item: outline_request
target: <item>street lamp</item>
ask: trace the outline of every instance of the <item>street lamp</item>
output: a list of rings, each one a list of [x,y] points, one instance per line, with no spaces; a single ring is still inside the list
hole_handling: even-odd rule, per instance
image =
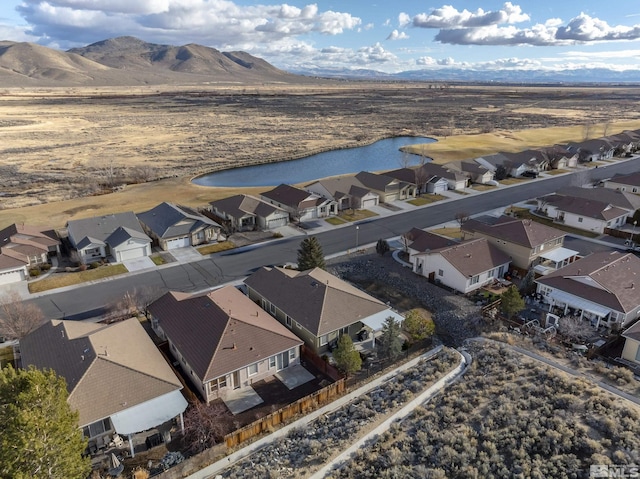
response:
[[[635,249],[634,244],[634,239],[635,229],[637,224],[637,220],[633,222],[633,226],[632,231],[630,237],[630,245],[632,249]]]
[[[359,241],[359,227],[360,226],[356,225],[356,241],[355,248],[357,252]]]

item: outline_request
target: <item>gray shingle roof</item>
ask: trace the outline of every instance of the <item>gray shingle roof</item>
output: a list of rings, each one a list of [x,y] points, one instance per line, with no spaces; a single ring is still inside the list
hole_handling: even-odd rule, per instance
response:
[[[79,248],[89,244],[106,244],[107,240],[117,229],[122,227],[141,235],[140,238],[146,238],[149,242],[151,241],[145,234],[136,216],[133,212],[122,213],[100,216],[77,220],[72,220],[67,223],[68,234],[75,242]]]
[[[640,172],[630,173],[632,174],[622,175],[616,175],[609,180],[609,181],[626,185],[640,187]]]
[[[628,210],[621,209],[602,201],[592,200],[571,196],[554,194],[543,197],[548,204],[555,206],[559,210],[591,218],[607,221],[627,214]]]
[[[181,237],[209,227],[221,227],[216,222],[197,212],[187,207],[173,204],[168,202],[164,202],[149,210],[138,215],[138,219],[160,238],[168,238]]]
[[[234,195],[234,196],[215,201],[210,203],[211,207],[219,210],[234,218],[241,218],[248,215],[252,216],[256,215],[261,217],[265,217],[277,212],[286,213],[285,211],[271,204],[249,195]]]
[[[482,238],[472,240],[463,242],[442,248],[431,252],[441,254],[445,259],[465,277],[471,277],[487,271],[499,266],[510,262],[510,257]]]
[[[557,194],[590,200],[596,200],[601,202],[605,202],[619,208],[623,208],[632,211],[634,211],[640,208],[640,196],[628,192],[624,192],[607,188],[600,187],[594,188],[571,187],[567,187],[557,191]]]

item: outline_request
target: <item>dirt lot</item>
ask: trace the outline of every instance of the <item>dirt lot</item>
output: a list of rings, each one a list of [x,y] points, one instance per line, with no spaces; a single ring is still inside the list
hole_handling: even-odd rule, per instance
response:
[[[342,83],[335,86],[219,89],[145,89],[3,90],[0,94],[0,209],[17,208],[9,212],[0,210],[0,227],[18,220],[60,227],[69,219],[127,210],[142,211],[166,200],[197,206],[238,191],[195,186],[189,182],[194,175],[230,167],[303,157],[324,150],[360,145],[395,135],[421,135],[437,137],[441,141],[428,151],[436,159],[464,158],[487,149],[523,149],[532,145],[582,139],[586,136],[601,136],[605,130],[613,132],[640,127],[640,88],[519,88],[458,86],[443,88],[427,84],[382,84]],[[143,182],[108,195],[91,196],[133,182]],[[586,122],[601,124],[585,131]],[[49,203],[46,207],[22,208]],[[545,127],[536,133],[528,130]]]

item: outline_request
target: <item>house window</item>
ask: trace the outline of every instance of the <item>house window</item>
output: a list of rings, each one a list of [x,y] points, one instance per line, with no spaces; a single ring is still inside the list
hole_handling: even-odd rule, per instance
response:
[[[340,329],[340,335],[348,334],[349,332],[349,327],[347,326],[348,327],[344,327]]]
[[[276,308],[274,304],[270,303],[269,306],[269,312],[273,315],[277,314],[276,313]]]
[[[292,320],[290,316],[286,315],[286,326],[290,328],[292,327]]]
[[[111,419],[108,418],[95,422],[87,426],[83,427],[83,435],[87,438],[92,438],[103,434],[106,432],[111,430],[111,425],[110,420]]]
[[[438,272],[438,276],[443,276],[443,274],[444,274],[442,269],[439,269]]]
[[[295,348],[289,350],[289,358],[290,360],[295,359],[296,355],[296,351]]]
[[[327,344],[328,342],[328,336],[327,334],[320,336],[320,346],[323,346]]]
[[[271,369],[276,367],[276,358],[277,357],[273,356],[269,358],[269,368]]]
[[[258,363],[255,363],[247,367],[248,371],[248,376],[252,376],[257,374],[258,372]]]
[[[471,278],[470,283],[471,285],[476,284],[479,282],[479,275],[476,275]]]
[[[228,385],[227,384],[226,376],[221,376],[223,377],[218,378],[218,389],[224,388]]]
[[[583,218],[581,217],[579,217],[578,220],[579,223],[582,223],[583,222]]]

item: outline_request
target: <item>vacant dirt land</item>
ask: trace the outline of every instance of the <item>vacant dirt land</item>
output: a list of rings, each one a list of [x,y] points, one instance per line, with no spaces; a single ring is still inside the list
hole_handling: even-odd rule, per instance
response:
[[[0,209],[0,227],[18,220],[60,227],[69,219],[127,210],[143,211],[165,200],[196,206],[238,192],[191,185],[192,176],[225,168],[297,158],[331,149],[356,146],[397,135],[435,136],[440,142],[424,151],[438,161],[467,158],[493,151],[524,149],[528,147],[582,139],[640,127],[640,88],[576,88],[440,86],[425,84],[403,84],[336,82],[334,86],[307,86],[212,88],[194,89],[175,88],[8,90],[0,90]],[[117,193],[98,195],[116,189]]]

